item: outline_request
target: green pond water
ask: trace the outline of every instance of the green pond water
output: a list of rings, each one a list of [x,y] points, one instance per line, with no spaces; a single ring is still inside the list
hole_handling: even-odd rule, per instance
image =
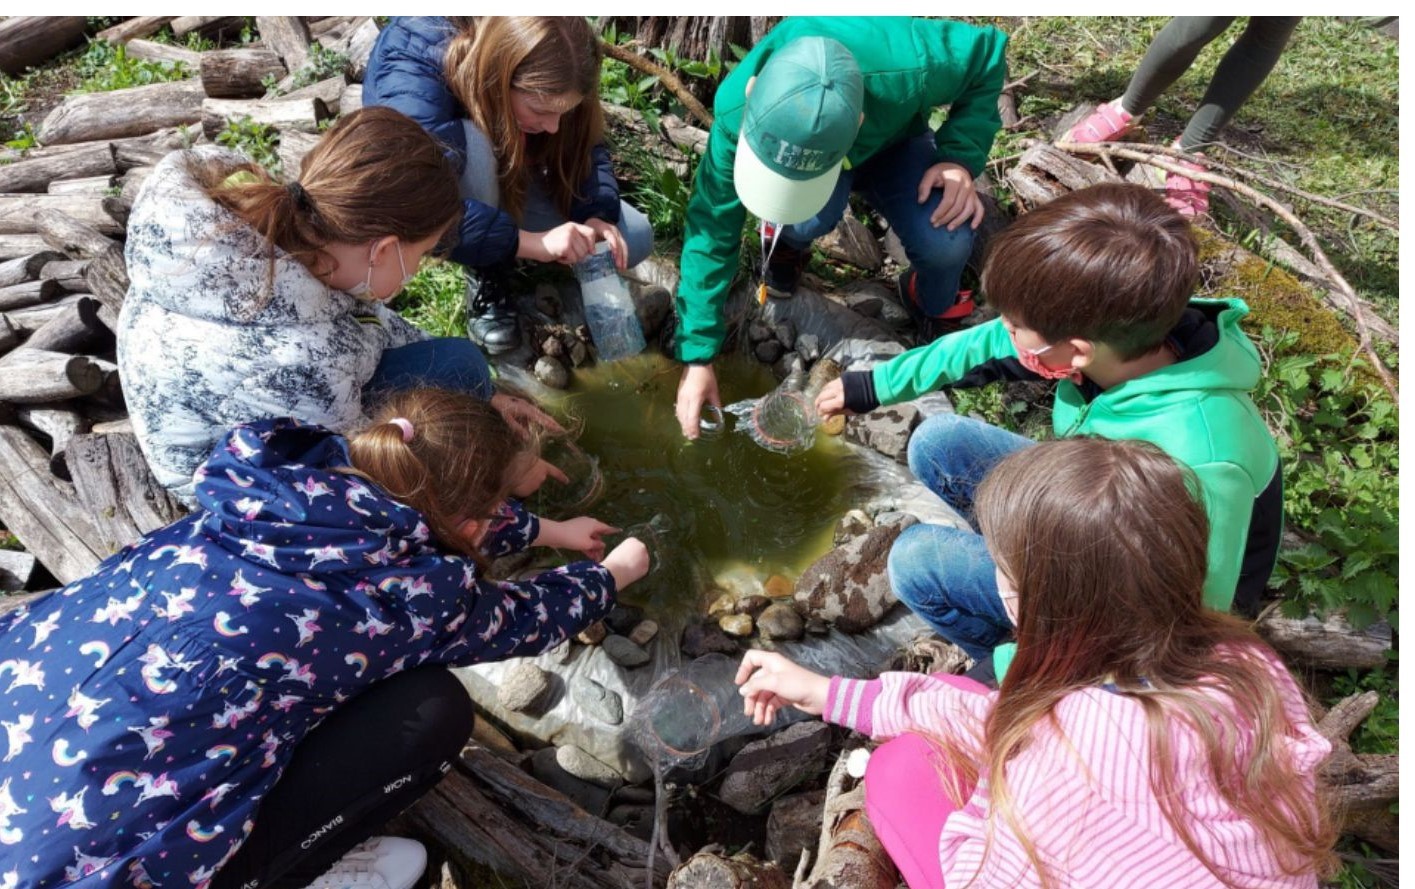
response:
[[[530,502],[536,512],[561,519],[584,513],[625,529],[638,530],[654,555],[655,566],[648,578],[624,592],[620,599],[641,606],[655,620],[697,613],[723,586],[750,594],[775,574],[793,583],[802,571],[831,547],[833,527],[849,506],[843,444],[821,433],[811,449],[787,455],[759,447],[738,425],[747,422],[727,414],[726,428],[718,437],[689,442],[683,438],[673,411],[681,366],[660,355],[643,355],[576,371],[574,386],[546,406],[570,428],[579,428],[574,447],[550,441],[544,455],[572,475],[569,487],[550,482]],[[769,369],[747,358],[723,357],[715,364],[723,405],[766,394],[777,385]],[[597,462],[603,481],[597,499],[587,480],[594,475],[590,462]]]

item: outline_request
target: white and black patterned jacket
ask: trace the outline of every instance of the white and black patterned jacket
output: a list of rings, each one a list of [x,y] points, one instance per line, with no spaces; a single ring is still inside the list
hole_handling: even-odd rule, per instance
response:
[[[428,337],[381,304],[357,299],[319,282],[303,264],[277,249],[271,298],[261,307],[271,285],[269,246],[251,226],[210,199],[186,169],[189,157],[218,157],[241,163],[242,155],[208,145],[165,157],[142,187],[129,219],[126,256],[131,284],[120,315],[117,353],[123,388],[137,437],[158,481],[191,503],[193,473],[227,429],[242,422],[286,415],[346,433],[363,421],[362,392],[385,350]]]

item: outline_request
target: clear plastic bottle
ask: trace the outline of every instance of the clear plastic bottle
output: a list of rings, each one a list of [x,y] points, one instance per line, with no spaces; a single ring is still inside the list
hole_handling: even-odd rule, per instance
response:
[[[645,341],[628,284],[618,273],[607,242],[599,242],[594,253],[575,264],[574,271],[580,286],[586,320],[600,360],[608,362],[637,354],[645,348]]]

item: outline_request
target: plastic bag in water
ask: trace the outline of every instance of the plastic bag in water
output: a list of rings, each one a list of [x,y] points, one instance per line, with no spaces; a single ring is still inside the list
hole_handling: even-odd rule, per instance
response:
[[[676,766],[694,767],[702,763],[713,744],[728,738],[760,730],[745,713],[743,703],[734,681],[739,661],[716,653],[703,656],[667,674],[657,681],[637,704],[630,725],[631,737],[656,769],[663,770]]]

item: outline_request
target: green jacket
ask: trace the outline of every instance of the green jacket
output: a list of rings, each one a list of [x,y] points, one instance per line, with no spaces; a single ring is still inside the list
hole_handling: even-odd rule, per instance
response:
[[[850,50],[862,70],[865,91],[863,123],[845,166],[858,166],[886,147],[926,131],[932,109],[948,105],[948,120],[936,131],[937,160],[957,162],[979,176],[1000,125],[997,101],[1005,80],[1005,34],[952,21],[885,17],[804,17],[786,19],[769,32],[719,85],[714,101],[714,120],[704,156],[700,160],[688,209],[677,304],[679,322],[675,340],[676,357],[685,362],[711,362],[725,339],[724,303],[738,266],[742,227],[747,215],[733,184],[734,163],[748,80],[757,74],[777,47],[802,36],[834,38]]]
[[[1255,500],[1273,483],[1279,467],[1277,447],[1249,394],[1262,373],[1258,352],[1238,326],[1248,309],[1243,300],[1194,300],[1191,305],[1210,315],[1217,326],[1217,342],[1206,351],[1097,394],[1088,401],[1076,384],[1064,380],[1057,385],[1052,422],[1057,438],[1082,435],[1149,441],[1192,470],[1201,488],[1210,529],[1204,599],[1209,608],[1230,609],[1248,545]],[[978,374],[981,365],[1016,359],[1017,351],[999,318],[910,351],[872,369],[873,394],[880,404],[899,403]],[[1268,571],[1276,554],[1277,533],[1263,533],[1265,559]]]

